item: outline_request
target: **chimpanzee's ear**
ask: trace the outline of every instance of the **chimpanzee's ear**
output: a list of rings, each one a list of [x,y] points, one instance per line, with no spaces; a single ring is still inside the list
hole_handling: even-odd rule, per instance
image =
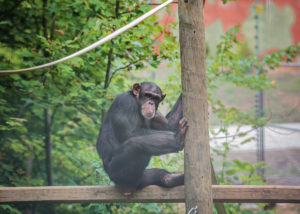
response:
[[[141,84],[139,83],[134,83],[132,89],[132,93],[137,97],[135,98],[139,98],[139,93],[141,88]]]
[[[166,94],[162,94],[161,100],[159,101],[161,101],[165,98]]]

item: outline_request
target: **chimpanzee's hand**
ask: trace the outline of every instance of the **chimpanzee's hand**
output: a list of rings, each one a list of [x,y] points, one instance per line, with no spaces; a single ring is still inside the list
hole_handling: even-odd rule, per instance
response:
[[[179,122],[179,128],[176,134],[176,139],[179,145],[179,151],[180,151],[184,148],[185,140],[186,133],[188,128],[188,124],[187,119],[183,117]]]

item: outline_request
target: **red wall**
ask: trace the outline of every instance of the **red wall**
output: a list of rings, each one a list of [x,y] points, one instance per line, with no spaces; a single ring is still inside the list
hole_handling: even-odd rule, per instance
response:
[[[210,25],[217,20],[220,20],[223,26],[224,32],[236,25],[241,24],[249,17],[250,13],[250,9],[251,5],[255,3],[255,0],[238,0],[234,2],[229,2],[224,5],[221,0],[217,0],[212,3],[208,0],[206,0],[205,7],[205,27]],[[293,44],[297,44],[300,40],[300,0],[260,0],[259,3],[266,4],[271,1],[271,2],[276,4],[281,10],[283,7],[287,6],[291,7],[294,12],[295,20],[291,29],[291,33],[293,40]],[[170,9],[172,15],[165,13],[162,18],[162,24],[164,25],[173,22],[177,13],[177,4],[171,4]],[[244,37],[240,33],[239,38],[241,39]],[[158,38],[162,40],[162,37]]]

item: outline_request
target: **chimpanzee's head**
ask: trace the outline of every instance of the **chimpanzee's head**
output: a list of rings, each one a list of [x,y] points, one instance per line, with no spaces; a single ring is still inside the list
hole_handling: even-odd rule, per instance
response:
[[[135,97],[136,97],[140,107],[141,111],[141,113],[145,119],[151,119],[154,117],[159,104],[164,98],[167,94],[162,94],[162,92],[160,88],[155,83],[149,82],[144,82],[140,83],[135,83],[132,88],[132,92]]]

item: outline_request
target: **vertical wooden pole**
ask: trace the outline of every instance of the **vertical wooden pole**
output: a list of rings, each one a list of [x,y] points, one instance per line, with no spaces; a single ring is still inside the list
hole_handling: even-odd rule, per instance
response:
[[[224,204],[222,203],[217,203],[219,202],[215,203],[215,207],[217,211],[218,214],[226,214],[226,210]],[[211,169],[212,175],[211,173],[212,179],[212,184],[213,184],[217,185],[218,183],[217,176],[216,176],[212,162],[211,160],[210,164],[211,162]]]
[[[189,127],[186,140],[184,156],[185,188],[186,212],[204,214],[212,214],[212,209],[211,168],[210,159],[209,139],[208,130],[208,115],[206,87],[205,54],[205,36],[203,14],[203,0],[179,0],[179,30],[181,61],[183,105],[184,116],[188,119]]]

